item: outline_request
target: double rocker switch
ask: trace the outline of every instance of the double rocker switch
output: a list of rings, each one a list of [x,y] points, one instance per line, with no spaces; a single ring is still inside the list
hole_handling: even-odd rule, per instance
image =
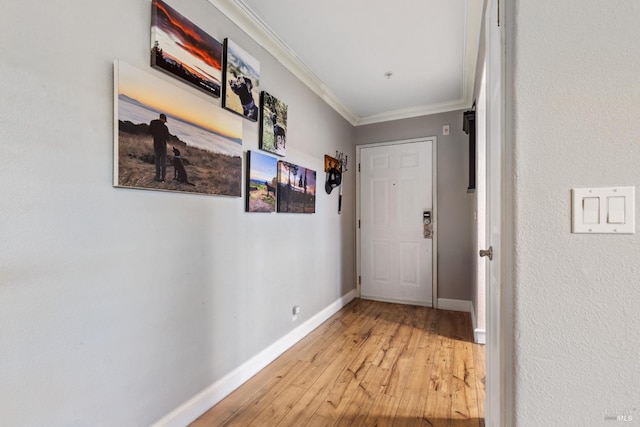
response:
[[[629,234],[635,233],[635,187],[609,187],[607,188],[585,188],[572,190],[572,233],[596,233]]]
[[[625,224],[625,198],[617,196],[615,197],[606,197],[603,201],[606,205],[604,210],[606,213],[606,218],[604,218],[604,222],[608,224]],[[583,200],[583,220],[584,224],[600,224],[600,203],[601,199],[598,197],[585,197]]]

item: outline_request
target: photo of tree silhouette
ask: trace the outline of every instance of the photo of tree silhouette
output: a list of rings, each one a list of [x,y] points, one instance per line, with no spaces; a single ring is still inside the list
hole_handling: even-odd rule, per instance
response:
[[[286,213],[315,213],[316,183],[316,171],[309,169],[284,161],[278,161],[278,168],[277,212]]]
[[[161,0],[152,0],[152,16],[151,31],[152,35],[151,58],[151,66],[171,74],[216,97],[220,97],[222,74],[222,43],[216,40]]]

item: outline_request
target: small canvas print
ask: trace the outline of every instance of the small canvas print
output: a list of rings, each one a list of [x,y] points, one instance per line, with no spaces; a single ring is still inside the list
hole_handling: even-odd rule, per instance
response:
[[[198,97],[147,72],[138,69],[122,61],[116,61],[114,68],[114,186],[165,191],[176,191],[214,195],[241,196],[242,178],[242,119]]]
[[[287,105],[270,94],[263,91],[261,95],[261,104],[262,116],[260,134],[260,149],[281,156],[286,156],[286,144],[287,140],[286,136],[287,124]]]
[[[259,100],[260,63],[248,53],[230,39],[225,39],[224,48],[224,62],[225,66],[224,81],[223,107],[252,121],[258,121],[259,109],[257,104]]]
[[[278,163],[277,158],[254,151],[247,152],[247,173],[246,212],[276,212],[276,192],[278,183],[277,179],[278,173]]]
[[[324,157],[324,171],[328,173],[331,169],[335,169],[339,171],[337,172],[342,172],[341,169],[340,161],[332,156],[326,155]]]
[[[216,97],[220,97],[222,74],[222,43],[212,37],[161,0],[152,0],[152,6],[151,39],[152,43],[151,54],[151,65],[189,83],[198,88]]]
[[[278,161],[278,169],[277,212],[290,213],[315,213],[316,183],[316,171],[283,161]]]

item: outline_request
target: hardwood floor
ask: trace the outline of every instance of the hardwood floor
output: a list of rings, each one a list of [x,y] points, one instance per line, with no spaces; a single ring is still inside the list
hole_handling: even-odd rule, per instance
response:
[[[192,427],[215,426],[415,426],[484,427],[485,359],[483,346],[474,344],[469,313],[438,310],[428,308],[377,302],[356,299],[349,304],[259,373],[191,424]]]

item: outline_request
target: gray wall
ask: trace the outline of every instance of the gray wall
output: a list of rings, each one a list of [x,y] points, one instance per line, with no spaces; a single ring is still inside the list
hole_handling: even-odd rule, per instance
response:
[[[474,254],[473,225],[474,195],[467,193],[468,183],[468,136],[462,131],[463,111],[452,112],[355,127],[355,144],[365,144],[401,140],[429,136],[437,136],[438,196],[438,233],[438,298],[472,300],[472,283],[475,272],[472,266]],[[442,136],[442,125],[450,124],[450,135]]]
[[[337,191],[330,196],[323,192],[323,155],[340,150],[355,159],[352,127],[205,0],[183,0],[174,2],[179,11],[219,40],[229,37],[261,61],[261,87],[289,104],[288,160],[319,171],[316,215],[244,214],[244,199],[112,188],[113,112],[113,60],[121,59],[216,104],[220,102],[148,67],[150,42],[150,0],[15,2],[2,0],[0,51],[0,132],[3,166],[0,170],[0,393],[0,424],[42,426],[148,425],[158,420],[355,287],[354,174],[345,175],[343,215],[337,215]],[[257,150],[258,124],[244,121],[244,150]],[[297,323],[292,322],[291,310],[295,303],[303,308]]]
[[[631,425],[638,425],[640,417],[640,235],[595,235],[571,234],[570,188],[624,185],[640,187],[640,121],[637,114],[640,101],[640,25],[640,5],[637,1],[579,0],[510,1],[513,12],[507,23],[514,96],[508,101],[507,108],[513,113],[511,142],[514,148],[515,207],[514,236],[515,380],[515,426],[607,426],[617,423],[605,421],[605,415],[632,415]]]

